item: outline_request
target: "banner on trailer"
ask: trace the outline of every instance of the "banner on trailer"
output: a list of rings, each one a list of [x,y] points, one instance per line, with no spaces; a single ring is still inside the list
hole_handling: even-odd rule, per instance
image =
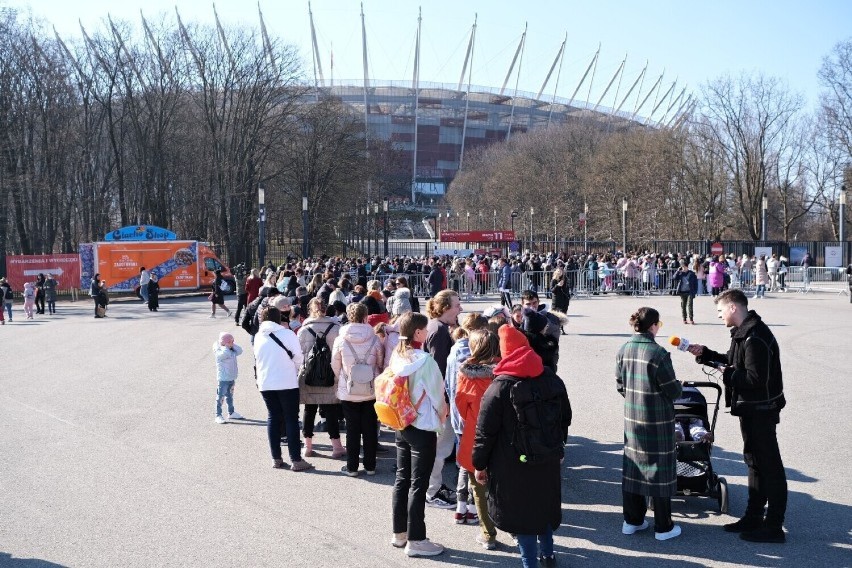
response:
[[[133,290],[139,282],[140,268],[144,267],[152,274],[157,274],[161,289],[194,289],[199,287],[197,245],[195,241],[165,241],[154,243],[150,242],[97,243],[97,271],[102,279],[106,281],[108,290]]]
[[[515,232],[511,230],[505,231],[498,230],[496,231],[441,231],[439,239],[443,242],[481,242],[485,243],[490,242],[507,242],[515,240]]]
[[[57,280],[59,290],[75,288],[80,281],[80,269],[79,254],[52,254],[50,255],[29,255],[7,256],[6,261],[7,278],[13,289],[19,291],[23,288],[24,282],[35,282],[38,274],[51,275]]]

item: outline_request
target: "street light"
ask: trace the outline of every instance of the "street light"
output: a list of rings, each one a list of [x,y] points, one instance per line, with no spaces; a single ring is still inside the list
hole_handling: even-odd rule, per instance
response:
[[[519,216],[519,214],[517,210],[513,210],[510,215],[511,219],[511,228],[513,235],[513,239],[514,237],[514,230],[515,232],[514,226],[515,218]]]
[[[310,249],[308,239],[309,230],[308,229],[308,196],[302,196],[302,217],[303,227],[302,250],[302,258],[304,259],[308,258]]]
[[[470,214],[469,210],[466,214],[467,222],[466,226],[466,230],[469,231],[470,229]]]
[[[264,187],[259,185],[258,190],[259,218],[259,237],[258,246],[259,266],[262,268],[265,262],[265,224],[266,220],[265,209],[265,191]]]
[[[623,214],[623,232],[623,252],[626,257],[627,254],[627,220],[628,202],[626,198],[623,198],[622,208]]]
[[[588,218],[589,208],[587,202],[584,202],[584,215],[583,219],[584,237],[584,252],[588,253],[589,249],[588,244]]]
[[[530,252],[532,252],[534,247],[533,242],[533,222],[534,208],[530,206]]]
[[[493,212],[493,230],[496,231],[497,213],[496,209],[494,209]]]
[[[459,221],[460,215],[458,211],[456,213],[456,229],[457,231],[460,230],[460,219]]]
[[[375,247],[375,253],[377,257],[379,254],[379,233],[378,226],[379,202],[373,202],[374,222]]]
[[[450,231],[450,209],[447,209],[446,212],[446,230],[449,231]]]
[[[847,263],[845,239],[845,209],[847,197],[846,190],[846,186],[842,184],[839,200],[839,238],[841,242],[841,257],[843,263]]]
[[[554,248],[554,252],[556,252],[557,248],[558,229],[557,224],[557,208],[558,207],[554,206]]]
[[[764,195],[762,202],[762,223],[761,240],[765,242],[767,239],[767,219],[768,201],[768,197]]]
[[[383,200],[384,226],[384,255],[387,259],[389,255],[389,238],[388,229],[389,231],[388,222],[388,199],[386,196]]]
[[[711,240],[711,236],[713,216],[709,210],[705,212],[703,219],[704,221],[704,230],[705,238],[707,241]]]

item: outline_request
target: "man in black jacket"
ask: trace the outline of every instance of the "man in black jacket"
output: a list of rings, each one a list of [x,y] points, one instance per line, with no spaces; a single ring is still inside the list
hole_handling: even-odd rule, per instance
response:
[[[741,538],[748,541],[782,543],[786,541],[783,526],[787,500],[787,480],[777,441],[776,430],[781,410],[785,405],[779,348],[772,333],[756,312],[748,310],[748,299],[740,289],[733,289],[721,293],[716,300],[718,315],[731,330],[731,344],[727,354],[715,352],[702,345],[691,344],[689,350],[700,364],[716,366],[723,374],[726,402],[731,408],[731,414],[739,417],[744,446],[744,460],[748,468],[748,503],[744,517],[736,522],[724,526],[725,531],[741,533]],[[764,519],[764,506],[768,505]]]

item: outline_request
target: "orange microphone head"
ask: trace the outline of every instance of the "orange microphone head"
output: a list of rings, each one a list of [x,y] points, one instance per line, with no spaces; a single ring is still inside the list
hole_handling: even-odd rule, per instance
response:
[[[668,340],[671,345],[677,347],[681,344],[681,340],[679,337],[675,336],[670,336]]]

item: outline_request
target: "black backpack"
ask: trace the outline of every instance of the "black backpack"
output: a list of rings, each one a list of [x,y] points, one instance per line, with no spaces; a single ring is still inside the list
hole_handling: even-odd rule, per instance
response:
[[[13,292],[11,286],[6,286],[5,288],[4,299],[7,300],[12,300],[14,296],[13,297]]]
[[[567,397],[564,392],[564,386],[561,390],[551,381],[535,379],[523,379],[516,381],[510,390],[510,399],[517,416],[518,422],[511,443],[518,453],[519,460],[524,463],[539,463],[561,459],[564,455],[565,436],[562,427],[562,399]],[[568,424],[571,419],[570,402],[568,408]]]
[[[315,387],[330,387],[334,385],[335,379],[335,375],[331,365],[331,349],[326,340],[326,336],[336,323],[331,323],[328,327],[323,335],[319,336],[309,327],[305,329],[315,337],[314,344],[307,356],[300,371],[300,379],[304,380],[305,385]]]

